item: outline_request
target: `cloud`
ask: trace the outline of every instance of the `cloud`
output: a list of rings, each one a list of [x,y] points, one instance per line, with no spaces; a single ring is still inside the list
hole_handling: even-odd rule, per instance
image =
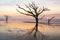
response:
[[[37,4],[55,4],[59,5],[60,4],[60,0],[0,0],[0,5],[16,5],[18,1],[19,4],[23,4],[27,3],[25,4],[32,2],[38,3],[37,2],[39,3]]]
[[[54,4],[60,5],[58,4],[60,4],[60,0],[47,0],[47,2]]]
[[[17,3],[16,0],[0,0],[0,5],[13,5]]]

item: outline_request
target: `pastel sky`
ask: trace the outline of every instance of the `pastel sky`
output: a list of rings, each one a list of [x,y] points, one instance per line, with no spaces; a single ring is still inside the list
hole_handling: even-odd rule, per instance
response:
[[[59,14],[60,12],[60,0],[0,0],[0,15],[9,15],[13,16],[14,15],[15,16],[20,14],[16,11],[17,6],[15,5],[18,4],[24,6],[22,5],[27,4],[33,2],[34,2],[38,5],[40,6],[44,6],[50,9],[50,11],[45,13],[50,14]]]

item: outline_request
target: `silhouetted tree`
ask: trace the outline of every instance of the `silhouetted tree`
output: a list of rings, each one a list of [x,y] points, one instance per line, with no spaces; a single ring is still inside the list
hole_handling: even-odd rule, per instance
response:
[[[28,23],[37,23],[35,22],[31,21],[33,22],[25,21],[23,22]],[[43,19],[45,15],[43,15],[43,16],[38,19],[38,20],[42,20]]]
[[[5,20],[7,24],[8,22],[8,17],[9,16],[5,15]]]
[[[36,34],[38,30],[38,16],[45,11],[49,11],[49,9],[48,8],[44,8],[44,5],[43,8],[39,8],[36,4],[32,2],[32,3],[28,5],[24,5],[27,6],[25,7],[29,9],[27,11],[26,9],[21,7],[18,5],[17,5],[19,9],[21,9],[27,13],[24,13],[20,11],[17,9],[17,10],[20,14],[24,14],[25,15],[34,17],[36,21],[36,25],[35,26],[32,30],[31,33],[35,30],[34,37],[36,37]]]
[[[54,18],[56,17],[54,16],[49,19],[48,20],[48,25],[50,25],[50,21]]]

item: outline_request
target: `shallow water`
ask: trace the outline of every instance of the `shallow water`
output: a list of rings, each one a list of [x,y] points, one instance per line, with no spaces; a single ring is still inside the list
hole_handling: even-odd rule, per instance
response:
[[[10,38],[11,36],[13,37],[14,36],[14,37],[19,35],[21,36],[25,34],[28,32],[35,26],[35,23],[23,23],[23,22],[8,22],[8,23],[5,23],[5,22],[0,22],[0,39],[3,40],[6,39],[6,40],[11,40],[11,38]],[[47,35],[51,38],[55,38],[56,37],[56,38],[59,37],[60,38],[60,26],[51,26],[51,25],[39,24],[39,30],[42,34]],[[8,37],[8,39],[5,38],[5,37]],[[3,38],[4,38],[4,39]]]

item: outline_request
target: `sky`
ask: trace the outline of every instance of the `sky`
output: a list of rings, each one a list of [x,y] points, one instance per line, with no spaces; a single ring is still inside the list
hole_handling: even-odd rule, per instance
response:
[[[21,15],[16,11],[17,7],[16,4],[18,4],[22,6],[23,8],[24,4],[27,4],[33,2],[40,6],[44,6],[50,9],[51,10],[44,13],[49,14],[60,14],[60,0],[0,0],[0,15],[5,15],[16,16]]]

